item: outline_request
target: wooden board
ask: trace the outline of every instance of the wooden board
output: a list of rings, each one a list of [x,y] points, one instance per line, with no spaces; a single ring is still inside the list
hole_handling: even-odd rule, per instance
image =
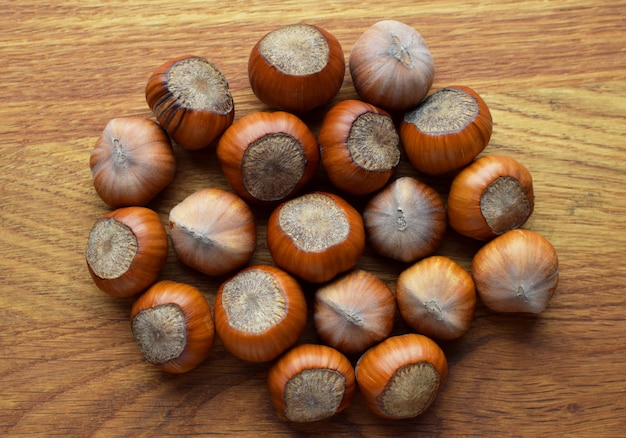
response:
[[[0,7],[0,164],[0,436],[171,436],[212,434],[250,436],[268,435],[389,436],[620,436],[626,425],[626,318],[626,266],[623,261],[626,248],[626,40],[624,32],[626,5],[623,1],[422,1],[229,1],[48,2],[4,1]],[[142,359],[130,332],[128,316],[132,300],[115,300],[96,289],[83,262],[86,238],[95,218],[109,209],[94,193],[87,159],[95,141],[110,118],[126,115],[150,115],[143,93],[149,72],[166,60],[186,53],[208,57],[226,74],[236,103],[236,118],[265,108],[249,90],[246,60],[252,47],[266,32],[284,24],[312,22],[332,32],[342,44],[347,58],[354,41],[370,24],[389,17],[414,26],[427,40],[436,62],[435,88],[456,84],[471,86],[486,99],[494,119],[493,138],[484,153],[510,154],[532,170],[535,184],[536,210],[526,227],[541,233],[554,243],[561,260],[561,282],[548,311],[536,317],[496,315],[480,305],[470,331],[458,341],[442,343],[450,364],[449,380],[433,406],[416,420],[384,421],[369,413],[359,393],[348,410],[331,419],[314,424],[290,424],[279,421],[270,404],[266,387],[267,364],[248,364],[229,355],[218,340],[208,362],[184,376],[163,375]],[[178,170],[174,182],[150,205],[166,221],[169,210],[189,193],[204,187],[227,187],[213,151],[186,153],[177,148]],[[171,250],[162,278],[188,282],[200,288],[212,304],[220,279],[209,278],[181,265]],[[450,232],[437,254],[448,255],[467,269],[479,244]],[[404,266],[379,258],[369,248],[358,266],[376,273],[391,286]],[[252,263],[271,263],[264,238],[267,209],[255,208],[259,229],[259,246]],[[446,195],[450,180],[423,177],[404,162],[396,174],[421,177]],[[337,100],[357,97],[348,73]],[[323,114],[322,109],[304,118],[316,134]],[[318,342],[310,323],[300,342]],[[407,331],[399,320],[396,333]]]

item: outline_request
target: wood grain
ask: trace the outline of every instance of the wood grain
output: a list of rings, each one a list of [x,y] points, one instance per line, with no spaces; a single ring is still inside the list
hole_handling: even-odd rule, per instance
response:
[[[626,319],[626,266],[623,261],[626,250],[626,46],[624,1],[429,1],[423,2],[321,1],[179,1],[59,1],[7,0],[0,5],[0,164],[0,436],[197,436],[201,435],[380,436],[621,436],[626,425]],[[110,118],[134,114],[150,116],[143,92],[150,71],[171,57],[189,53],[210,57],[228,78],[236,102],[236,118],[265,108],[251,93],[247,79],[247,57],[253,44],[270,29],[295,22],[312,22],[328,29],[340,40],[347,58],[353,42],[370,24],[385,18],[397,19],[418,28],[429,44],[437,67],[434,88],[460,83],[478,90],[490,107],[495,122],[492,140],[485,152],[511,154],[532,170],[535,184],[536,210],[526,227],[541,233],[554,243],[561,261],[561,283],[548,311],[537,317],[496,315],[479,306],[471,331],[460,340],[442,344],[450,364],[450,377],[435,404],[423,416],[407,421],[384,421],[370,414],[359,394],[347,412],[317,424],[289,424],[279,421],[269,403],[265,381],[267,365],[248,364],[229,355],[218,341],[208,362],[189,374],[169,377],[143,361],[129,331],[128,316],[132,300],[114,300],[95,288],[84,265],[84,246],[95,217],[108,210],[93,190],[87,159],[97,137]],[[208,186],[227,187],[212,151],[186,153],[177,149],[178,170],[174,182],[150,206],[166,220],[170,208],[191,192]],[[195,284],[212,303],[221,278],[208,278],[180,265],[171,251],[161,277]],[[438,253],[452,257],[467,269],[479,244],[449,232]],[[404,266],[378,258],[369,248],[358,266],[374,272],[391,285]],[[259,224],[259,247],[252,263],[271,263],[263,237],[268,210],[254,208]],[[403,162],[397,174],[421,177],[446,196],[449,179],[423,177]],[[337,99],[356,97],[348,74]],[[317,134],[323,109],[304,118]],[[311,323],[300,342],[317,342]],[[321,172],[317,184],[329,186]],[[395,332],[407,331],[400,320]]]

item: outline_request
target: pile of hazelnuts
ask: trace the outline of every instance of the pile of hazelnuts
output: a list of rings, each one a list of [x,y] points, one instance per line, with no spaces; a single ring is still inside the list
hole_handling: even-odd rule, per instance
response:
[[[202,57],[185,56],[168,61],[154,71],[146,85],[146,100],[157,121],[137,116],[116,118],[108,123],[90,156],[95,191],[113,210],[97,219],[89,235],[86,252],[87,266],[97,287],[115,297],[136,297],[130,316],[132,333],[145,359],[167,373],[185,373],[206,360],[217,335],[228,352],[245,361],[270,363],[267,382],[270,398],[281,419],[305,423],[328,418],[349,407],[357,386],[374,413],[390,420],[419,416],[434,401],[447,376],[448,364],[438,341],[457,339],[469,330],[478,299],[494,312],[539,313],[546,308],[558,284],[558,260],[554,248],[542,235],[521,228],[533,212],[534,200],[531,174],[520,162],[506,155],[480,155],[492,135],[492,116],[482,97],[466,86],[450,86],[431,93],[435,63],[423,38],[413,27],[390,19],[374,24],[357,39],[349,56],[349,71],[359,99],[343,100],[329,107],[316,137],[299,116],[334,100],[342,85],[347,67],[341,45],[331,33],[315,25],[295,24],[270,31],[252,49],[247,70],[253,93],[272,110],[253,112],[234,121],[234,102],[226,79],[214,64]],[[210,187],[191,194],[170,210],[167,230],[157,213],[145,206],[173,180],[176,166],[172,145],[189,151],[213,147],[231,190]],[[218,287],[212,309],[204,294],[190,284],[158,279],[166,260],[170,242],[180,262],[206,275],[228,278]],[[435,254],[449,226],[461,235],[484,242],[472,260],[471,273],[449,258]],[[407,265],[396,280],[395,292],[373,273],[356,267],[368,243],[382,257]],[[413,176],[392,177],[404,154],[418,172],[431,176],[454,174],[446,201],[431,187]],[[250,204],[267,207],[266,242],[274,265],[248,265],[257,246],[257,226]],[[308,311],[303,282],[315,287],[313,322],[320,344],[297,343],[305,328]],[[336,191],[311,189],[311,184],[321,168]],[[414,332],[392,336],[396,312]],[[346,200],[347,195],[367,200],[360,212]]]

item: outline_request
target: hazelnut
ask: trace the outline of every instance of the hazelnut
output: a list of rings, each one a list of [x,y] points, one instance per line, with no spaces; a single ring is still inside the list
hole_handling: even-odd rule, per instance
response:
[[[532,213],[534,208],[534,194],[531,174],[523,165],[511,157],[503,155],[487,155],[479,158],[465,168],[453,179],[448,196],[448,218],[450,226],[459,233],[467,237],[483,240],[488,240],[507,231],[521,227],[525,223]]]
[[[354,370],[349,360],[342,354],[333,348],[327,346],[310,344],[303,344],[293,348],[275,362],[268,371],[268,386],[271,400],[280,418],[291,422],[309,422],[318,421],[329,418],[344,410],[351,404],[356,389]]]
[[[254,362],[261,362],[273,360],[294,344],[302,333],[305,327],[307,315],[306,302],[303,292],[297,281],[287,273],[275,267],[266,265],[255,265],[242,270],[226,281],[219,287],[215,302],[215,318],[217,333],[228,351],[241,359]]]
[[[145,207],[134,206],[120,208],[104,214],[97,219],[89,233],[86,251],[86,261],[90,275],[98,288],[114,297],[128,297],[138,294],[154,283],[165,263],[168,252],[168,243],[166,230],[158,214],[152,210]]]
[[[472,89],[460,85],[442,89],[430,95],[415,108],[405,113],[400,126],[400,134],[408,159],[417,170],[430,175],[439,175],[460,169],[470,163],[488,145],[492,132],[492,117],[484,100]]]
[[[270,215],[267,226],[267,243],[270,254],[278,266],[306,281],[318,283],[328,281],[338,274],[354,267],[362,255],[365,245],[365,233],[361,216],[347,201],[334,194],[323,192],[313,192],[294,198],[279,205]]]
[[[131,310],[131,327],[134,338],[146,360],[165,372],[179,374],[190,371],[206,360],[214,344],[215,330],[209,304],[203,294],[196,288],[187,284],[164,280],[155,284],[136,300]]]
[[[493,239],[478,250],[472,261],[472,272],[479,298],[490,309],[497,312],[530,313],[536,314],[545,311],[558,285],[559,273],[558,257],[555,248],[546,238],[535,232],[529,230],[517,229],[505,233]]]
[[[234,102],[226,78],[216,66],[204,58],[191,55],[185,55],[167,61],[155,70],[149,78],[145,91],[147,103],[159,123],[183,150],[196,150],[209,147],[234,120]]]
[[[175,252],[181,262],[205,274],[214,276],[227,274],[244,265],[250,260],[256,248],[256,226],[253,214],[247,204],[238,196],[222,189],[209,188],[196,191],[172,208],[169,215],[170,238]]]
[[[104,202],[114,208],[130,206],[144,206],[173,181],[176,168],[176,162],[169,137],[156,122],[139,116],[129,116],[111,119],[97,141],[90,155],[90,166],[95,190]]]
[[[412,262],[432,254],[442,243],[447,226],[445,205],[440,195],[430,186],[412,177],[402,177],[397,179],[371,198],[364,208],[363,215],[364,223],[368,238],[375,250],[382,255],[403,262]]]
[[[300,23],[286,26],[272,31],[259,40],[250,53],[248,68],[249,81],[253,92],[265,104],[289,112],[302,113],[327,103],[334,98],[342,85],[345,74],[345,64],[344,53],[338,40],[329,32],[318,26]]]
[[[281,201],[296,194],[300,190],[313,178],[319,166],[320,154],[316,139],[306,124],[293,114],[281,111],[275,112],[255,112],[242,117],[225,131],[217,146],[217,155],[227,181],[236,193],[245,199],[257,203],[269,203]]]
[[[433,58],[424,39],[418,31],[406,24],[393,20],[384,20],[376,23],[362,33],[355,42],[350,53],[349,67],[354,86],[361,99],[389,111],[404,111],[417,105],[427,94],[433,82],[435,69]]]
[[[345,100],[333,106],[327,114],[320,129],[319,140],[323,167],[332,183],[341,190],[354,195],[368,194],[382,188],[388,181],[400,161],[399,137],[392,118],[388,113],[374,106],[358,100]]]

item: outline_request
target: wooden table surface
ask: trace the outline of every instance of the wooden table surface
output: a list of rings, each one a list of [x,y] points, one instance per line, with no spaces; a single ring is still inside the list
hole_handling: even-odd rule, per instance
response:
[[[622,436],[626,421],[626,232],[626,3],[619,0],[501,1],[229,1],[61,1],[9,0],[0,5],[0,183],[0,436],[197,436],[201,435],[386,436]],[[492,139],[484,153],[511,154],[533,172],[537,207],[525,227],[543,234],[554,244],[560,256],[561,282],[548,310],[536,317],[497,315],[479,305],[470,331],[458,341],[441,343],[450,364],[449,379],[433,406],[418,419],[386,422],[369,413],[359,393],[348,410],[329,420],[311,424],[290,424],[279,421],[269,402],[265,381],[268,364],[249,364],[229,355],[218,340],[207,362],[184,376],[165,375],[143,360],[131,336],[128,315],[133,300],[114,299],[95,288],[83,261],[86,238],[96,217],[109,210],[94,192],[87,160],[96,139],[110,118],[127,115],[151,116],[144,97],[145,82],[152,69],[177,55],[194,54],[209,57],[227,77],[236,103],[236,117],[267,108],[250,92],[246,60],[255,41],[278,26],[299,22],[316,23],[337,36],[347,57],[357,36],[374,22],[390,17],[418,28],[430,46],[437,67],[434,89],[454,84],[472,86],[487,101],[495,121]],[[175,147],[178,169],[174,182],[150,205],[166,222],[169,210],[192,191],[207,187],[227,187],[213,151],[189,153]],[[171,249],[161,277],[190,283],[203,290],[211,305],[221,278],[209,278],[181,265]],[[480,244],[450,232],[437,253],[451,257],[467,269]],[[380,259],[368,248],[358,267],[373,271],[392,287],[403,265]],[[264,240],[267,209],[255,208],[260,243],[252,263],[271,263]],[[420,177],[446,195],[450,179],[423,177],[403,162],[396,174]],[[348,73],[337,100],[357,97]],[[304,118],[317,134],[323,109]],[[300,342],[318,342],[310,322]],[[395,333],[408,331],[399,320]]]

